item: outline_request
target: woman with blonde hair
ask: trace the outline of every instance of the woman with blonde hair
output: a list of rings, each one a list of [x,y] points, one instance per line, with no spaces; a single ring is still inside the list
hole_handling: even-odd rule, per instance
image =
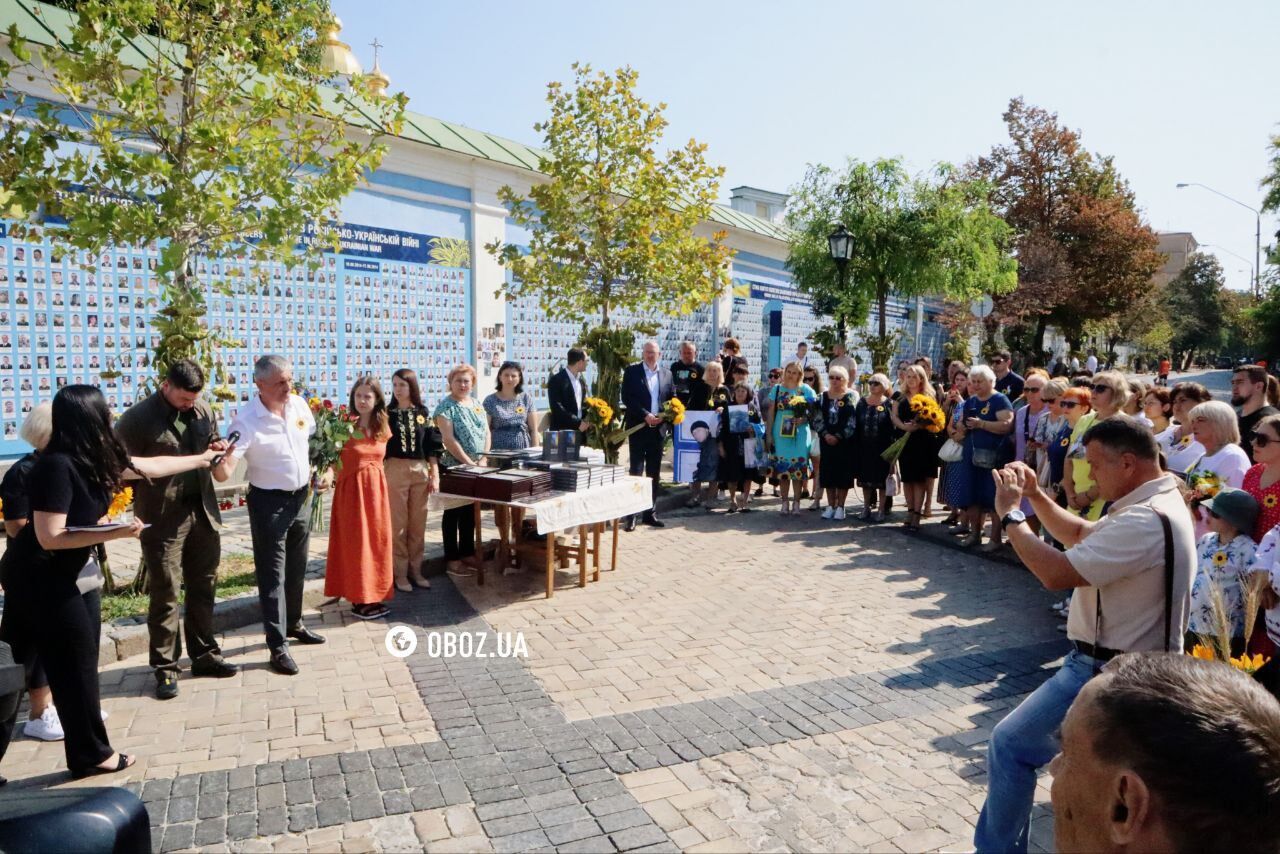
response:
[[[390,610],[383,602],[393,596],[394,552],[389,494],[383,465],[391,432],[385,398],[377,379],[367,375],[357,379],[350,392],[349,408],[356,416],[359,435],[346,441],[343,447],[331,504],[331,518],[325,581],[325,596],[344,598],[352,604],[352,615],[359,619],[370,620],[386,616]]]
[[[939,442],[937,434],[930,433],[917,422],[911,410],[911,399],[918,395],[933,397],[933,390],[925,369],[916,363],[905,367],[902,372],[901,398],[890,413],[892,421],[897,430],[908,433],[909,437],[898,460],[899,472],[905,493],[907,516],[904,526],[909,530],[919,530],[930,482],[937,476]]]
[[[785,516],[798,513],[802,485],[811,476],[812,466],[809,454],[810,438],[809,412],[816,404],[817,398],[812,388],[803,381],[804,372],[800,362],[794,360],[785,366],[781,382],[770,390],[767,400],[766,443],[768,462],[768,474],[779,479],[781,487],[782,506],[781,511]]]
[[[1191,489],[1190,498],[1194,501],[1207,496],[1206,490],[1218,491],[1222,488],[1241,488],[1245,474],[1251,466],[1248,457],[1240,446],[1239,421],[1234,409],[1223,401],[1211,400],[1197,405],[1190,411],[1189,417],[1194,438],[1204,447],[1204,453],[1187,472],[1187,479]],[[1208,533],[1207,512],[1197,508],[1196,538]]]
[[[1102,420],[1123,412],[1131,396],[1130,384],[1123,374],[1117,371],[1102,371],[1091,377],[1091,402],[1094,413],[1094,420]]]
[[[492,445],[486,412],[472,395],[477,378],[475,368],[463,363],[451,369],[447,378],[449,395],[438,404],[434,416],[444,449],[441,463],[447,467],[474,464]],[[482,567],[481,558],[475,554],[475,530],[473,508],[468,504],[442,512],[442,530],[447,571],[456,575],[468,575]]]

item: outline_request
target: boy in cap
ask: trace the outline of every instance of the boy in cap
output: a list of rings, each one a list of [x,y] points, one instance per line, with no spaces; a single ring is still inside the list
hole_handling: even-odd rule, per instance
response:
[[[1209,514],[1209,532],[1199,539],[1197,551],[1197,571],[1193,582],[1186,648],[1191,649],[1198,643],[1223,635],[1229,637],[1232,657],[1240,655],[1244,649],[1244,591],[1256,547],[1248,532],[1252,532],[1259,510],[1257,502],[1252,495],[1239,489],[1223,488],[1215,496],[1202,504]],[[1215,613],[1213,590],[1219,590],[1228,626],[1221,627]]]

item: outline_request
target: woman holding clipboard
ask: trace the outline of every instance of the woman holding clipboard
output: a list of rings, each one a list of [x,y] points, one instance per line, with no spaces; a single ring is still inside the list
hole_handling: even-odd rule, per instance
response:
[[[97,387],[70,384],[59,391],[52,402],[52,431],[48,445],[32,469],[29,482],[30,523],[21,530],[0,561],[0,574],[6,593],[4,620],[23,624],[5,628],[29,634],[42,661],[59,710],[68,767],[76,778],[122,770],[134,764],[134,758],[111,749],[101,716],[97,668],[98,616],[80,588],[101,582],[96,566],[85,578],[93,547],[111,540],[137,537],[145,525],[141,519],[115,526],[101,524],[114,497],[129,479],[163,477],[210,466],[212,459],[229,449],[220,441],[200,455],[130,459],[113,430],[106,401]]]

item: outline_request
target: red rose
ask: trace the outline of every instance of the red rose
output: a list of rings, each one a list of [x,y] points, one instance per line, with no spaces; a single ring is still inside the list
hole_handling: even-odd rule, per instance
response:
[[[323,400],[323,405],[325,409],[332,410],[334,405],[330,399]]]

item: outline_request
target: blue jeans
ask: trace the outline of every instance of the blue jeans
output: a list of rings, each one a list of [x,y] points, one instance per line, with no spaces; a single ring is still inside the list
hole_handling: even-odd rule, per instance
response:
[[[977,852],[1027,852],[1030,816],[1033,804],[1037,770],[1050,762],[1059,750],[1058,730],[1072,702],[1102,663],[1073,650],[1066,658],[1058,672],[1029,696],[994,728],[988,747],[988,795],[977,824],[974,841]]]

